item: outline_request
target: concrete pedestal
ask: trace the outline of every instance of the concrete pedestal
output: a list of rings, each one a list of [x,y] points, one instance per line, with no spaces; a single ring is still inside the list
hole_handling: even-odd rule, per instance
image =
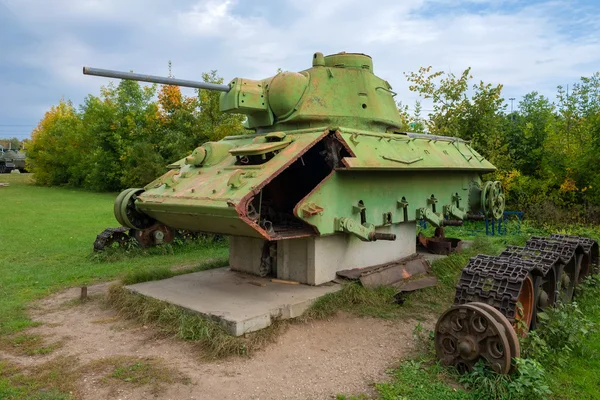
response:
[[[274,319],[285,319],[300,316],[317,298],[342,288],[338,284],[322,285],[336,278],[336,272],[345,269],[362,268],[394,261],[416,252],[416,223],[407,223],[383,227],[377,231],[396,234],[396,241],[363,242],[353,236],[345,234],[278,241],[269,243],[264,240],[240,237],[230,237],[230,258],[231,268],[223,268],[182,275],[163,280],[135,284],[127,287],[131,291],[180,306],[216,321],[230,333],[237,336],[264,328],[270,325]],[[297,281],[309,285],[297,285],[273,282],[269,279],[255,276],[265,272],[266,267],[270,268],[270,273],[280,279]],[[265,257],[270,258],[267,262],[262,261]]]
[[[270,325],[274,319],[287,319],[300,316],[317,298],[340,289],[341,285],[334,284],[321,286],[294,285],[272,282],[268,279],[232,271],[226,267],[182,275],[163,280],[145,282],[127,286],[130,291],[174,304],[218,322],[222,326],[232,335],[239,336],[245,333],[262,329]]]
[[[291,280],[311,285],[319,285],[332,280],[336,278],[336,272],[341,270],[366,267],[391,262],[415,253],[416,249],[416,223],[402,223],[380,228],[376,231],[396,234],[396,241],[388,241],[364,242],[352,235],[344,234],[339,234],[327,236],[285,240],[281,240],[276,243],[276,257],[271,273],[280,279]],[[230,264],[232,269],[259,275],[261,274],[261,258],[265,241],[258,239],[238,237],[231,237],[230,242]]]

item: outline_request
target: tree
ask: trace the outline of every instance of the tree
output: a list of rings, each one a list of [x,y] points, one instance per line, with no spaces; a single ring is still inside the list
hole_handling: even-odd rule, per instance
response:
[[[543,162],[547,157],[544,151],[544,144],[547,138],[547,133],[554,122],[554,105],[545,97],[536,92],[532,92],[525,95],[519,103],[518,111],[507,116],[504,129],[509,152],[511,166],[523,174],[538,177],[543,177]]]
[[[52,107],[44,116],[32,133],[32,141],[27,150],[28,157],[27,161],[29,170],[34,173],[36,182],[46,185],[59,185],[68,184],[77,185],[81,183],[76,172],[81,160],[82,147],[88,144],[81,139],[82,123],[73,106],[70,102],[63,99],[57,105]]]
[[[470,68],[465,69],[460,76],[440,71],[432,72],[432,67],[422,67],[417,71],[405,75],[410,84],[409,89],[417,93],[425,99],[430,99],[433,103],[433,111],[428,114],[429,119],[425,123],[428,133],[459,137],[465,139],[472,140],[474,147],[493,162],[500,163],[505,162],[507,150],[502,136],[503,114],[505,107],[503,98],[501,97],[502,85],[485,84],[482,80],[477,84],[469,85],[473,78],[470,72]],[[473,93],[470,98],[469,92]]]
[[[205,141],[217,141],[228,135],[236,135],[244,132],[242,123],[244,122],[246,117],[240,114],[224,113],[220,112],[219,102],[221,92],[198,89],[197,107],[199,111],[196,134],[196,143],[199,144]],[[202,81],[209,83],[222,84],[224,80],[217,75],[217,71],[214,70],[210,72],[202,74]]]
[[[21,148],[22,148],[22,143],[18,138],[14,137],[12,138],[6,138],[0,139],[0,146],[4,147],[6,149],[12,149],[17,150]]]

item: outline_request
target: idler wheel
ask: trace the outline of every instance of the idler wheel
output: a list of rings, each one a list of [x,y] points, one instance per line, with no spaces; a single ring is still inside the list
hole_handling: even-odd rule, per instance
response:
[[[491,217],[492,194],[493,181],[486,181],[482,188],[480,202],[483,214],[487,217]]]
[[[114,213],[115,217],[119,223],[123,226],[124,226],[123,217],[122,219],[121,212],[121,206],[124,196],[128,194],[131,190],[135,190],[130,188],[125,190],[120,193],[119,194],[115,200],[114,205]]]
[[[517,308],[515,314],[515,318],[514,329],[522,336],[526,334],[530,327],[533,318],[535,307],[535,300],[534,279],[531,274],[528,274],[522,285],[517,301]]]
[[[138,211],[135,206],[135,201],[137,200],[137,196],[144,192],[144,189],[139,189],[135,188],[133,189],[127,189],[120,194],[115,201],[114,210],[115,208],[115,216],[121,225],[134,229],[143,230],[152,226],[156,221],[147,215]]]
[[[496,317],[489,312],[477,306],[477,302],[453,306],[440,317],[435,328],[435,346],[438,357],[444,365],[454,366],[462,373],[472,370],[473,366],[481,359],[497,373],[505,374],[509,372],[511,367],[511,360],[514,356],[511,349],[518,345],[509,342],[509,330],[504,326],[510,322],[502,323],[496,322]]]

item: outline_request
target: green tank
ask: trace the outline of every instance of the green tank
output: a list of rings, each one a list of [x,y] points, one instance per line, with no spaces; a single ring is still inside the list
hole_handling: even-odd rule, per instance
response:
[[[116,218],[123,226],[144,232],[146,243],[160,243],[172,237],[171,231],[182,230],[259,238],[267,241],[344,233],[355,236],[364,241],[395,240],[395,235],[377,232],[380,227],[423,220],[439,227],[447,220],[464,220],[471,214],[483,211],[485,215],[500,217],[504,209],[504,196],[500,182],[482,182],[481,175],[495,171],[495,167],[463,140],[455,138],[403,132],[394,92],[387,81],[375,75],[373,61],[369,55],[345,52],[326,56],[316,52],[312,57],[312,67],[299,72],[283,72],[262,80],[235,78],[227,86],[84,67],[84,74],[161,83],[221,91],[220,108],[223,112],[244,114],[247,118],[245,124],[254,134],[226,137],[218,142],[206,142],[192,151],[190,155],[170,165],[167,173],[141,188],[126,189],[116,198],[114,210]]]

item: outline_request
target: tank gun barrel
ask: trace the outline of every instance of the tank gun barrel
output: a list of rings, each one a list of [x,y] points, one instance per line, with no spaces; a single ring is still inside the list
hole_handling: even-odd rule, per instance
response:
[[[96,68],[88,67],[83,67],[83,74],[113,78],[131,80],[147,82],[186,87],[210,90],[225,92],[229,92],[231,88],[227,85],[202,82],[180,79],[157,76],[127,72]]]

